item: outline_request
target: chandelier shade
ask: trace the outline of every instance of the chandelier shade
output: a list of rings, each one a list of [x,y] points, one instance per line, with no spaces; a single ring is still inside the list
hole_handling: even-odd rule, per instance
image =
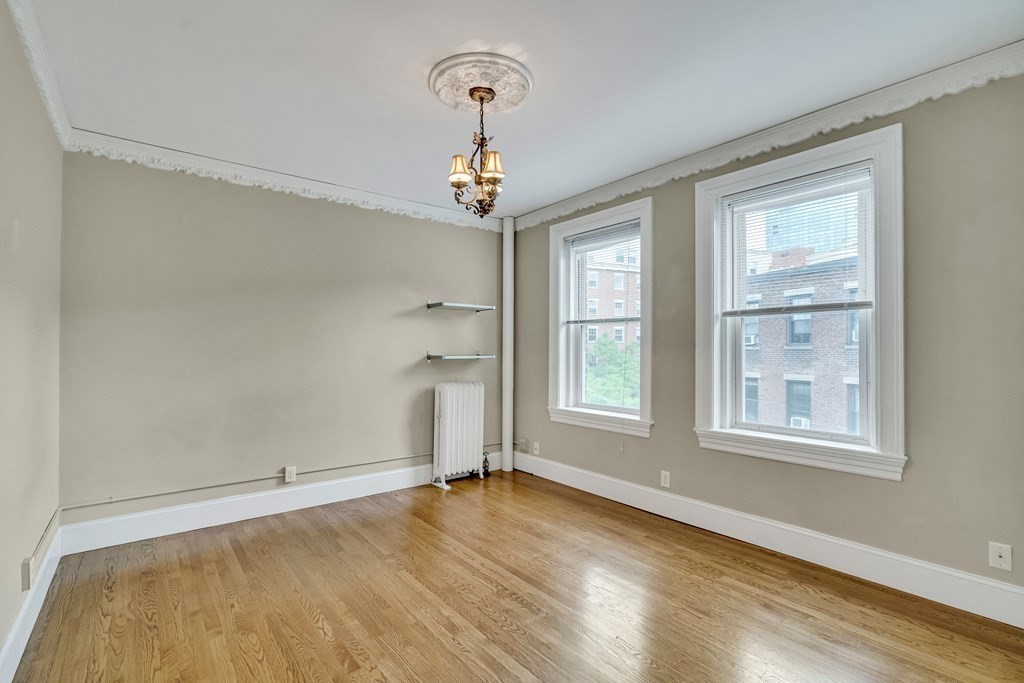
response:
[[[482,178],[490,180],[501,179],[506,177],[501,165],[500,154],[498,151],[488,151],[483,169],[480,175]]]
[[[469,171],[466,158],[464,155],[459,154],[452,157],[452,164],[449,176],[449,182],[454,187],[460,188],[469,185],[472,181],[472,176]]]

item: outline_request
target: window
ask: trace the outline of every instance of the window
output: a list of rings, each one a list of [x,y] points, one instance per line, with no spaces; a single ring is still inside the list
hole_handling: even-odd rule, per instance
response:
[[[587,276],[587,285],[589,289],[593,289],[598,288],[599,284],[599,273],[595,271],[588,271]]]
[[[759,378],[753,377],[747,377],[744,381],[744,421],[752,423],[758,422],[759,381]]]
[[[587,341],[592,343],[598,340],[598,326],[587,326]]]
[[[860,423],[861,419],[860,406],[860,389],[857,382],[847,382],[846,386],[847,394],[847,433],[855,435],[860,433]]]
[[[905,458],[903,436],[903,324],[901,127],[896,125],[697,183],[696,190],[697,351],[696,430],[701,447],[873,476],[901,480]],[[751,410],[754,393],[769,400]]]
[[[636,275],[635,278],[635,289],[639,291],[640,289],[641,291],[641,279],[640,275]]]
[[[647,437],[650,431],[650,320],[640,312],[650,310],[651,282],[650,264],[652,199],[647,198],[552,226],[549,232],[551,266],[550,287],[549,414],[553,421]],[[586,324],[588,318],[596,317],[580,283],[586,282],[587,263],[596,269],[612,269],[623,263],[643,281],[642,291],[628,293],[613,301],[613,316],[599,319],[604,333],[593,340]],[[625,272],[614,273],[615,289],[625,292]],[[588,308],[581,312],[583,301]]]
[[[788,316],[788,332],[787,341],[789,345],[793,346],[804,345],[808,346],[811,344],[812,320],[810,313],[795,313]],[[810,295],[788,297],[787,304],[793,307],[808,306],[812,304],[812,299]]]
[[[587,299],[587,317],[597,317],[599,314],[599,307],[598,309],[599,301],[596,299]]]
[[[760,342],[760,318],[756,316],[744,316],[743,323],[744,344],[747,346],[757,346]],[[747,309],[756,309],[760,306],[761,295],[747,295]]]
[[[847,329],[847,346],[855,346],[859,344],[860,312],[856,310],[852,310],[848,312]],[[849,301],[857,301],[857,287],[849,287]]]
[[[811,382],[800,380],[786,380],[786,420],[789,427],[801,429],[811,429]]]

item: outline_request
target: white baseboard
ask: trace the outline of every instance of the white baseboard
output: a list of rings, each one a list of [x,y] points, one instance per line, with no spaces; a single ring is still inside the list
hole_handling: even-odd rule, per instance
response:
[[[628,482],[517,451],[514,455],[516,469],[640,509],[791,556],[1024,629],[1024,588],[799,527]]]
[[[26,647],[62,554],[62,530],[58,527],[51,539],[50,544],[43,555],[36,575],[6,639],[0,648],[0,683],[9,683],[14,677]]]
[[[299,485],[122,515],[61,526],[63,540],[62,547],[65,555],[234,522],[427,484],[431,477],[432,465],[422,465],[310,484]]]

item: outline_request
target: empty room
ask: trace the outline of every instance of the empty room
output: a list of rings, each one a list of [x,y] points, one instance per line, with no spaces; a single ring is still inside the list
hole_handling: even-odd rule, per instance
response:
[[[894,681],[1024,681],[1024,63],[1023,0],[534,0],[489,4],[350,0],[121,2],[113,0],[5,0],[0,22],[0,683],[296,681]]]

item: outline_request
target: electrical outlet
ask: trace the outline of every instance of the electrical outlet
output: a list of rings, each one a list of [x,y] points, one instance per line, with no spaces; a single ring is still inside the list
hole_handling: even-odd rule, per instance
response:
[[[661,487],[670,488],[670,473],[667,471],[661,471],[660,482]]]
[[[989,566],[1008,571],[1012,571],[1012,546],[989,541]]]
[[[539,456],[540,454],[540,443],[538,442],[534,442],[533,445],[533,454]]]
[[[284,469],[284,483],[291,483],[296,481],[297,471],[297,466],[286,466]]]

